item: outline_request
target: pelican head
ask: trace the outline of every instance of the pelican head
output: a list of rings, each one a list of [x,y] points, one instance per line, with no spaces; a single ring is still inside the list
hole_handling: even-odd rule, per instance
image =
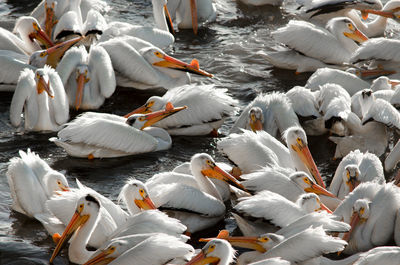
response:
[[[327,29],[333,33],[333,34],[340,33],[341,33],[348,38],[356,42],[360,43],[364,42],[368,40],[368,36],[367,38],[361,31],[360,32],[352,20],[346,17],[338,17],[330,20],[327,25]]]
[[[354,203],[353,208],[353,213],[350,220],[350,224],[351,228],[350,231],[344,234],[343,239],[344,240],[348,242],[350,238],[352,232],[359,223],[363,223],[369,218],[370,210],[370,206],[369,208],[370,203],[371,202],[366,199],[359,199]]]
[[[332,213],[332,211],[328,208],[321,202],[319,197],[317,194],[311,193],[307,193],[301,195],[296,202],[306,213],[310,213],[324,210],[328,212],[328,213]]]
[[[237,236],[233,237],[229,236],[229,234],[223,237],[218,236],[218,237],[227,241],[233,246],[244,248],[252,249],[257,251],[263,253],[277,245],[283,241],[284,237],[280,235],[272,233],[268,233],[258,236]],[[202,238],[198,241],[203,242],[210,242],[216,238]]]
[[[65,52],[75,44],[84,38],[82,37],[78,37],[64,42],[62,42],[52,47],[45,50],[36,51],[31,55],[29,60],[29,64],[38,67],[42,67],[46,64],[54,68],[56,67],[58,63],[61,59]]]
[[[361,97],[359,98],[362,115],[364,117],[372,105],[375,99],[375,95],[374,97],[373,92],[371,89],[364,89],[361,93]]]
[[[349,190],[349,192],[352,192],[360,183],[359,178],[358,178],[360,174],[359,167],[356,165],[347,165],[344,172],[343,179],[347,186]]]
[[[50,171],[52,172],[49,172],[43,177],[47,187],[46,194],[50,197],[52,196],[54,192],[61,191],[68,191],[70,190],[68,182],[64,175],[54,170]]]
[[[127,240],[125,240],[122,238],[116,238],[111,241],[107,246],[96,251],[88,261],[83,264],[84,265],[104,264],[108,264],[110,263],[117,258],[131,247],[132,247]]]
[[[200,172],[204,176],[221,180],[242,190],[247,191],[244,186],[237,181],[235,177],[230,174],[219,167],[211,156],[205,153],[200,153],[194,155],[191,159],[190,165],[192,172]]]
[[[200,69],[198,61],[194,58],[190,64],[186,63],[166,54],[158,48],[152,47],[148,48],[145,48],[140,51],[147,61],[153,65],[161,68],[165,68],[192,73],[195,74],[210,77],[214,76],[207,72]]]
[[[252,107],[250,110],[248,120],[248,124],[252,131],[256,132],[257,131],[263,130],[264,117],[262,109],[258,107]]]
[[[75,106],[76,110],[79,110],[80,106],[82,102],[83,95],[83,91],[86,83],[87,83],[90,81],[90,77],[89,69],[87,65],[78,65],[76,68],[76,75],[77,89],[76,93]]]
[[[220,239],[214,239],[209,242],[201,249],[200,253],[191,259],[186,265],[214,264],[229,264],[233,262],[235,254],[235,251],[229,243],[228,241]]]
[[[171,104],[173,103],[168,102],[164,110],[162,110],[146,114],[136,114],[132,115],[127,119],[126,123],[131,126],[136,128],[142,130],[147,127],[151,126],[151,125],[180,111],[187,108],[186,106],[182,107],[175,107]]]
[[[164,108],[167,102],[161,97],[157,96],[152,96],[147,100],[145,104],[136,109],[129,113],[124,116],[124,117],[128,118],[130,116],[134,114],[144,114],[160,110]]]
[[[330,192],[316,183],[315,182],[307,173],[303,172],[299,171],[301,172],[296,172],[292,174],[289,178],[295,183],[302,189],[306,192],[309,193],[314,193],[319,195],[323,195],[331,197],[337,197]]]
[[[53,92],[50,86],[49,78],[47,74],[47,72],[44,68],[40,68],[35,71],[35,78],[37,93],[40,94],[44,92],[45,91],[48,95],[48,96],[52,98],[54,97]]]
[[[60,238],[54,251],[50,259],[51,264],[60,251],[66,244],[72,236],[78,229],[82,227],[91,219],[97,221],[100,209],[100,204],[98,200],[93,196],[88,194],[78,199],[75,212],[69,222]],[[95,225],[91,228],[94,229]]]
[[[32,43],[36,40],[42,45],[47,48],[54,46],[54,43],[50,40],[49,35],[44,32],[41,28],[39,22],[33,17],[27,16],[23,16],[17,19],[15,26],[13,30],[13,32],[18,32],[21,37],[22,38],[23,38],[27,36]]]
[[[144,183],[138,180],[134,179],[130,179],[123,187],[120,193],[119,200],[123,200],[128,207],[131,214],[139,213],[141,210],[145,210],[156,209],[156,207],[150,197],[147,189]],[[133,200],[134,204],[130,203],[129,204],[130,200]]]
[[[325,188],[325,185],[309,150],[308,145],[307,139],[306,135],[304,131],[301,127],[294,126],[287,129],[284,133],[284,137],[286,141],[287,146],[292,154],[294,153],[301,161],[319,185]]]

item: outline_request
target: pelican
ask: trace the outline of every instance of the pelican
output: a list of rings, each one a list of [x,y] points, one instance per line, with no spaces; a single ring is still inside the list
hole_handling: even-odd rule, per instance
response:
[[[329,189],[332,193],[336,195],[342,200],[348,193],[352,192],[354,188],[362,182],[374,181],[380,184],[385,183],[385,180],[382,163],[376,155],[369,153],[363,153],[358,150],[355,150],[346,155],[342,160],[338,166],[336,170],[333,178],[330,185]]]
[[[190,77],[187,72],[212,77],[212,75],[200,69],[198,61],[195,59],[189,64],[185,63],[166,54],[161,50],[150,43],[134,37],[121,37],[102,42],[99,45],[106,49],[112,61],[113,67],[117,74],[117,85],[127,87],[133,87],[139,89],[145,89],[159,87],[168,89],[174,87],[190,83]]]
[[[109,263],[121,265],[126,264],[126,265],[130,264],[134,258],[136,264],[165,264],[170,262],[175,259],[185,259],[189,256],[191,257],[194,253],[194,248],[175,237],[160,233],[157,234],[142,234],[130,236],[126,236],[112,239],[105,247],[98,249],[84,265],[105,264],[109,264]]]
[[[284,227],[295,221],[297,219],[311,212],[324,210],[332,213],[320,200],[320,198],[315,193],[302,194],[295,203],[292,202],[277,193],[266,190],[260,192],[253,196],[249,197],[240,198],[238,204],[233,208],[238,212],[252,217],[259,218],[270,221],[273,224],[280,227]]]
[[[77,110],[80,109],[97,109],[104,103],[105,99],[110,97],[114,93],[116,86],[115,74],[112,65],[111,60],[104,48],[97,45],[92,45],[89,54],[83,46],[73,48],[66,52],[63,58],[57,66],[57,71],[59,74],[64,86],[69,99],[69,105]]]
[[[272,167],[277,166],[285,167],[309,173],[321,187],[326,187],[321,177],[310,152],[308,148],[307,138],[304,130],[300,127],[295,126],[287,129],[284,133],[284,138],[288,147],[286,147],[272,136],[265,132],[259,132],[255,133],[248,131],[241,135],[233,134],[217,143],[218,149],[224,153],[241,169],[243,173],[249,173],[258,170],[264,166],[268,166]]]
[[[37,20],[31,17],[25,16],[21,16],[16,22],[13,32],[18,33],[19,37],[8,31],[0,27],[0,50],[8,50],[16,52],[22,54],[29,55],[36,51],[41,49],[41,45],[48,48],[54,45],[45,32],[41,28]]]
[[[342,202],[336,196],[319,185],[304,172],[297,172],[293,173],[288,177],[272,167],[272,169],[265,168],[265,169],[248,174],[241,175],[240,177],[244,180],[240,183],[248,190],[258,192],[268,190],[281,195],[294,203],[299,197],[305,193],[314,193],[320,196],[322,201],[327,204],[328,208],[334,209]]]
[[[68,154],[75,157],[100,158],[117,157],[149,152],[169,149],[173,143],[170,136],[164,129],[153,127],[148,127],[156,122],[186,108],[187,107],[179,107],[175,108],[172,104],[167,104],[166,109],[148,114],[135,114],[126,119],[117,115],[87,112],[66,125],[63,129],[58,132],[58,138],[55,137],[48,139],[57,145],[65,149]]]
[[[290,237],[285,237],[281,235],[270,233],[265,234],[255,237],[229,237],[225,238],[233,245],[257,250],[255,251],[246,252],[239,256],[237,264],[249,264],[253,262],[271,258],[278,257],[291,262],[301,262],[325,254],[343,250],[347,243],[343,240],[329,236],[325,232],[322,227],[311,228],[311,227]]]
[[[70,213],[71,217],[62,235],[58,238],[58,242],[50,260],[51,263],[65,244],[77,229],[78,230],[70,241],[69,256],[70,261],[75,263],[82,264],[89,260],[89,259],[94,253],[94,251],[89,251],[85,248],[92,236],[92,234],[97,225],[101,220],[101,215],[104,214],[101,203],[91,193],[80,197],[76,202],[75,211]],[[134,234],[135,226],[141,227],[143,233],[149,232],[148,229],[143,229],[144,227],[148,227],[153,223],[158,221],[159,216],[155,216],[153,212],[148,211],[134,216],[127,220],[127,223],[118,228],[111,236],[105,237],[108,239]],[[164,219],[151,229],[155,232],[162,232],[160,231],[156,231],[158,226],[160,230],[165,228]],[[97,248],[106,242],[98,242]],[[139,229],[136,227],[136,233],[137,235]],[[154,220],[150,221],[152,217]],[[103,232],[107,232],[105,229]]]
[[[285,94],[275,92],[270,94],[261,94],[254,99],[251,103],[247,105],[231,129],[229,133],[236,133],[240,132],[240,128],[251,129],[254,131],[264,130],[273,136],[276,137],[292,126],[299,126],[299,122],[297,117],[288,98]]]
[[[211,156],[204,153],[193,155],[190,164],[191,172],[193,176],[172,172],[155,175],[146,182],[150,195],[156,206],[161,207],[160,209],[164,209],[172,216],[182,221],[188,228],[188,232],[193,233],[211,226],[215,224],[224,217],[226,209],[221,194],[213,183],[208,178],[215,178],[224,181],[225,183],[230,183],[238,188],[245,189],[238,183],[234,177],[217,166]]]
[[[311,75],[307,81],[305,87],[310,89],[313,91],[317,91],[321,85],[328,83],[332,83],[337,84],[344,88],[348,92],[350,96],[352,96],[359,91],[370,87],[370,84],[366,81],[363,80],[358,76],[361,75],[360,71],[353,68],[350,70],[343,71],[343,70],[328,68],[320,68]]]
[[[300,11],[300,15],[302,18],[310,20],[314,22],[325,24],[330,19],[334,17],[343,16],[350,18],[361,31],[368,37],[374,37],[381,36],[384,34],[387,23],[387,17],[378,17],[371,21],[366,23],[362,21],[356,10],[361,11],[362,18],[365,19],[368,17],[368,13],[380,12],[381,9],[387,11],[394,9],[394,4],[387,5],[390,1],[382,8],[382,4],[380,0],[366,1],[358,1],[354,0],[350,1],[336,0],[334,1],[309,1],[310,3],[305,5]]]
[[[178,28],[183,29],[187,29],[192,28],[195,35],[198,31],[198,24],[205,22],[211,22],[215,21],[216,17],[216,7],[215,3],[211,0],[200,0],[202,1],[194,0],[189,1],[185,0],[169,0],[167,6],[172,18],[176,20]]]
[[[227,265],[231,264],[234,260],[235,255],[236,251],[232,247],[226,240],[218,239],[213,239],[204,246],[199,253],[195,256],[187,263],[184,265],[191,265],[210,264],[215,263],[221,265]]]
[[[148,99],[144,105],[124,116],[128,117],[133,114],[139,113],[143,114],[164,109],[168,101],[178,106],[187,106],[187,109],[173,116],[167,118],[162,121],[158,122],[156,126],[167,130],[170,135],[205,135],[209,134],[218,135],[218,128],[224,123],[225,119],[231,115],[236,109],[238,102],[226,94],[226,90],[221,89],[217,89],[212,85],[186,85],[168,90],[162,97],[157,96],[153,96]]]
[[[388,172],[392,171],[396,166],[398,163],[400,159],[400,142],[399,140],[387,156],[384,163],[385,171]]]
[[[395,229],[398,225],[398,212],[400,200],[399,192],[397,187],[391,183],[381,184],[371,182],[369,183],[361,184],[351,193],[346,198],[340,206],[335,210],[334,214],[342,218],[351,225],[352,229],[342,237],[350,243],[344,251],[344,253],[349,254],[361,251],[365,251],[377,246],[381,246],[387,244],[393,237],[393,235],[397,236]]]
[[[40,158],[40,157],[29,149],[25,152],[21,150],[19,152],[20,157],[15,157],[10,160],[10,164],[6,173],[8,182],[10,187],[11,195],[13,201],[12,205],[12,209],[29,217],[33,218],[40,214],[46,214],[48,211],[45,206],[45,202],[57,191],[70,191],[68,182],[64,175],[50,168],[47,163]]]
[[[153,13],[155,25],[160,29],[166,32],[172,33],[173,34],[174,32],[173,25],[170,13],[169,12],[167,4],[168,0],[152,0]]]
[[[294,111],[300,119],[300,120],[304,120],[309,118],[313,118],[313,119],[317,118],[321,116],[319,112],[319,107],[316,100],[317,94],[320,92],[314,92],[307,88],[300,86],[296,86],[286,92],[286,96],[289,98],[292,105]]]
[[[358,47],[357,42],[361,43],[369,39],[355,26],[351,19],[342,17],[338,17],[330,20],[327,25],[326,29],[318,27],[308,22],[293,20],[289,21],[288,25],[277,30],[271,33],[274,39],[290,48],[290,50],[260,53],[264,57],[272,64],[277,67],[294,70],[298,73],[317,70],[319,68],[324,67],[328,64],[341,65],[350,61],[351,55]]]
[[[354,265],[371,265],[379,263],[389,265],[394,265],[398,263],[398,260],[400,256],[400,248],[398,247],[392,247],[387,246],[383,247],[377,247],[372,249],[367,252],[361,253],[359,258],[355,261]]]
[[[10,120],[13,126],[18,127],[21,125],[21,115],[24,111],[24,125],[25,131],[57,131],[61,125],[68,121],[69,115],[69,110],[66,95],[61,81],[55,70],[45,65],[45,67],[38,69],[34,72],[29,69],[24,70],[21,74],[14,94],[12,100],[10,108]]]

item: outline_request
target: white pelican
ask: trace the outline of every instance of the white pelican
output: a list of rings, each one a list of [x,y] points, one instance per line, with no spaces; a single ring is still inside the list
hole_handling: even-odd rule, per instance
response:
[[[48,139],[57,145],[65,149],[68,154],[75,157],[100,158],[117,157],[169,149],[172,144],[172,140],[168,133],[163,129],[154,127],[148,127],[156,122],[186,108],[186,107],[173,108],[172,104],[167,104],[166,109],[148,114],[135,114],[126,119],[117,115],[87,112],[81,115],[71,122],[58,132],[58,138],[55,137]]]
[[[160,29],[166,32],[172,33],[173,34],[174,32],[172,20],[171,16],[169,12],[167,4],[168,0],[152,0],[153,13],[155,25]]]
[[[240,132],[240,128],[250,129],[254,131],[264,130],[273,136],[276,137],[281,134],[290,127],[295,126],[299,126],[299,122],[297,117],[287,96],[282,93],[275,92],[268,94],[261,94],[254,99],[251,103],[247,105],[231,129],[229,133],[236,133]]]
[[[37,154],[28,149],[26,153],[20,149],[19,153],[20,157],[13,157],[10,161],[6,175],[10,188],[12,200],[12,209],[23,214],[33,218],[38,214],[44,214],[48,212],[45,206],[45,202],[57,191],[69,191],[69,187],[68,182],[64,175],[54,170],[48,166],[46,162],[41,159]]]
[[[301,72],[314,71],[322,67],[326,67],[327,64],[341,65],[350,61],[351,54],[358,48],[357,42],[363,42],[368,39],[355,25],[349,18],[339,17],[330,20],[327,25],[327,29],[318,27],[308,22],[295,20],[291,20],[285,27],[280,28],[272,33],[273,38],[279,42],[289,47],[291,50],[280,51],[261,53],[270,63],[277,67],[295,70],[299,73]]]
[[[377,264],[394,265],[398,264],[398,261],[400,257],[400,247],[392,247],[387,246],[383,247],[377,247],[372,249],[367,252],[361,253],[359,258],[352,264],[356,265],[370,265]]]
[[[300,16],[303,18],[308,19],[314,22],[325,24],[330,19],[334,17],[343,16],[350,18],[360,30],[368,37],[374,37],[381,36],[384,34],[387,23],[387,17],[393,18],[393,13],[389,16],[390,11],[395,13],[396,4],[389,3],[393,1],[388,1],[383,8],[380,0],[364,1],[352,0],[348,1],[342,0],[336,0],[332,1],[307,1],[311,3],[305,5],[300,11]],[[384,17],[377,17],[373,20],[369,22],[363,22],[358,14],[355,10],[361,11],[362,18],[365,19],[368,17],[368,13],[383,12],[379,13]]]
[[[392,171],[396,166],[400,160],[400,142],[399,140],[387,156],[384,163],[385,171],[388,172]]]
[[[254,133],[249,131],[240,135],[234,134],[221,140],[217,144],[218,149],[227,155],[241,169],[243,173],[249,173],[260,169],[265,166],[271,166],[269,167],[279,166],[306,172],[313,176],[315,180],[321,187],[326,187],[321,177],[310,152],[308,148],[307,138],[304,130],[300,127],[295,126],[287,129],[283,135],[288,147],[286,147],[272,136],[265,132]]]
[[[150,196],[156,206],[161,207],[160,209],[165,210],[175,218],[179,219],[188,227],[188,231],[192,233],[206,228],[215,224],[224,217],[226,209],[221,194],[213,183],[207,178],[215,178],[234,185],[239,188],[244,189],[243,186],[238,183],[234,177],[217,166],[211,156],[204,153],[193,155],[190,163],[191,171],[193,176],[172,172],[157,174],[147,181],[146,185],[149,190]]]
[[[400,194],[397,187],[391,183],[380,185],[380,184],[369,182],[371,183],[360,184],[353,192],[349,194],[340,206],[336,210],[334,214],[342,217],[344,221],[350,223],[352,229],[348,233],[344,235],[344,239],[349,240],[349,245],[344,251],[346,254],[369,250],[375,246],[381,246],[387,244],[390,240],[399,235],[394,231],[398,226],[399,219],[398,218],[398,211],[400,203]]]
[[[374,181],[380,184],[385,183],[385,179],[384,174],[382,163],[376,155],[369,153],[363,153],[358,150],[355,150],[346,155],[339,164],[336,170],[333,178],[330,185],[329,189],[332,193],[336,195],[342,200],[348,193],[352,192],[354,188],[362,182]]]
[[[195,256],[187,263],[184,265],[191,265],[212,264],[227,265],[231,264],[234,260],[235,255],[236,251],[232,247],[226,240],[218,239],[213,239],[204,246],[199,253]]]
[[[198,24],[205,22],[211,22],[215,21],[216,17],[216,7],[215,3],[211,0],[189,0],[191,1],[183,0],[169,0],[167,6],[171,16],[176,22],[178,28],[183,29],[187,29],[192,28],[195,35],[198,31]]]
[[[173,265],[175,260],[184,260],[194,255],[194,251],[193,247],[181,241],[177,238],[166,234],[159,233],[157,234],[142,234],[130,236],[126,236],[112,239],[109,243],[96,251],[84,265],[104,264],[113,263],[111,264],[126,265],[131,264],[134,259],[136,264],[140,264],[144,265],[153,264],[164,264],[172,262]]]
[[[69,115],[69,109],[66,95],[60,78],[55,70],[47,66],[43,68],[38,69],[34,72],[29,69],[24,70],[21,74],[11,102],[10,111],[10,120],[13,126],[18,127],[21,125],[21,114],[24,113],[24,125],[25,131],[57,131],[61,125],[68,121]]]
[[[384,81],[382,82],[373,82],[371,88],[375,89],[376,91],[369,89],[365,89],[354,94],[351,99],[351,108],[354,113],[361,119],[363,118],[363,107],[364,109],[364,114],[366,114],[366,111],[369,105],[364,103],[364,101],[369,100],[373,100],[379,98],[389,102],[396,108],[397,100],[398,102],[396,91],[391,89],[384,89],[384,87],[391,86],[389,82],[394,82],[385,77],[382,76],[373,81]],[[381,86],[377,83],[385,83]],[[376,89],[382,89],[381,91]]]
[[[297,219],[309,213],[316,211],[324,210],[332,213],[320,200],[317,194],[312,193],[302,194],[295,203],[276,193],[266,190],[260,192],[253,196],[240,198],[238,204],[233,208],[238,212],[249,216],[269,221],[273,224],[280,227],[286,227]]]
[[[160,87],[168,89],[174,87],[190,83],[190,75],[186,72],[212,77],[212,75],[200,69],[196,58],[189,64],[185,63],[166,54],[161,50],[150,43],[134,37],[121,37],[108,40],[99,44],[108,52],[112,61],[113,67],[116,72],[117,82],[118,86],[131,87],[139,89],[145,89],[149,88]]]
[[[57,70],[63,83],[64,87],[69,99],[69,105],[77,110],[80,109],[97,109],[104,103],[105,99],[109,97],[114,93],[116,86],[115,74],[112,65],[111,60],[104,48],[97,45],[92,45],[89,54],[83,46],[73,48],[67,51],[63,58],[57,66]]]
[[[226,239],[234,245],[253,249],[257,251],[246,252],[239,256],[237,264],[241,265],[276,257],[295,263],[304,261],[321,255],[335,252],[343,250],[347,243],[344,241],[326,234],[322,227],[311,228],[311,227],[292,236],[288,237],[272,233],[268,233],[257,237],[229,237]]]
[[[155,126],[165,129],[172,135],[206,135],[211,133],[217,136],[219,127],[224,123],[225,119],[231,115],[236,109],[238,102],[228,95],[224,89],[217,89],[212,85],[186,85],[168,90],[162,97],[157,96],[153,96],[148,99],[144,105],[124,116],[127,117],[136,113],[141,113],[143,114],[164,109],[168,101],[177,106],[187,106],[187,109],[173,116],[167,118],[162,121],[158,122]]]
[[[71,209],[74,212],[69,213],[70,219],[62,235],[58,239],[57,245],[50,260],[51,263],[68,240],[78,228],[80,228],[70,242],[69,253],[69,258],[71,262],[82,264],[88,260],[95,251],[87,251],[86,246],[92,238],[92,234],[101,219],[103,209],[102,208],[102,204],[90,193],[79,198],[75,203],[75,207]],[[160,216],[152,215],[156,212],[147,211],[130,217],[125,224],[121,226],[110,236],[104,237],[107,239],[138,233],[139,227],[143,230],[141,233],[147,233],[151,230],[155,232],[162,232],[156,230],[164,229],[165,224],[163,224],[164,220],[157,220]],[[97,242],[97,247],[99,247],[106,242]],[[150,229],[150,227],[154,222],[158,222],[159,223]],[[142,216],[147,216],[143,220]],[[102,230],[103,233],[108,231]],[[142,229],[147,226],[149,228]],[[150,221],[152,217],[154,220]],[[136,225],[140,226],[135,228]],[[127,229],[130,231],[125,231]]]
[[[240,182],[247,190],[257,192],[265,190],[268,190],[281,195],[294,203],[299,197],[305,193],[314,193],[320,196],[322,201],[325,202],[330,209],[334,209],[342,202],[337,197],[318,184],[304,172],[298,172],[292,173],[288,178],[286,174],[282,174],[274,168],[270,169],[266,168],[265,169],[248,174],[241,175],[240,177],[245,181]]]
[[[317,91],[321,85],[328,83],[332,83],[337,84],[341,86],[348,92],[351,97],[357,92],[363,89],[369,88],[370,84],[366,81],[362,80],[358,75],[360,71],[353,68],[350,70],[343,71],[338,69],[326,68],[320,68],[311,75],[307,81],[305,87],[310,89],[313,91]]]
[[[35,51],[41,49],[41,45],[48,48],[54,45],[45,32],[41,29],[39,24],[36,19],[32,18],[33,17],[21,16],[16,22],[13,32],[18,33],[19,37],[10,32],[3,28],[0,28],[0,50],[8,50],[23,54],[29,55]]]

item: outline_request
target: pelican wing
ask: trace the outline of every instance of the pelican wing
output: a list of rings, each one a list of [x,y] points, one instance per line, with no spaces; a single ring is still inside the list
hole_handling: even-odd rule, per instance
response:
[[[73,47],[66,52],[62,59],[58,64],[56,69],[61,79],[64,86],[66,86],[68,80],[74,72],[76,68],[79,64],[85,64],[88,55],[83,45],[79,47]],[[75,75],[72,76],[75,77]]]
[[[93,77],[96,78],[96,82],[99,84],[101,94],[106,98],[110,97],[114,93],[116,86],[116,82],[114,70],[112,64],[110,57],[105,49],[98,45],[94,45],[96,46],[91,46],[89,57],[88,65],[92,72]],[[91,81],[94,82],[94,80]]]
[[[67,122],[69,118],[69,107],[68,98],[64,89],[64,86],[58,73],[53,69],[49,67],[45,66],[48,75],[51,88],[54,94],[54,98],[50,101],[51,103],[51,109],[54,113],[55,121],[60,125],[61,125]]]
[[[269,167],[278,166],[278,158],[276,154],[268,147],[261,143],[257,139],[257,134],[246,130],[244,134],[232,134],[228,137],[224,138],[216,143],[219,150],[227,155],[235,164],[239,166],[243,173],[248,173],[256,171],[261,169],[262,167],[269,166]]]
[[[211,217],[215,217],[222,216],[225,211],[225,206],[222,202],[210,195],[206,193],[201,191],[197,188],[191,186],[183,185],[179,183],[170,184],[158,185],[148,189],[151,197],[152,198],[157,198],[155,203],[158,206],[166,209],[187,211],[197,213],[204,216]]]
[[[0,28],[0,50],[7,50],[15,52],[21,54],[31,54],[34,50],[29,49],[27,45],[19,38],[15,35],[9,31],[1,27]]]
[[[347,244],[347,242],[343,240],[326,235],[322,227],[316,228],[310,228],[303,231],[285,240],[271,249],[266,252],[265,256],[266,258],[279,257],[292,262],[299,262],[303,261],[326,254],[341,251],[344,249]]]
[[[26,102],[35,92],[36,83],[34,79],[34,75],[33,71],[29,69],[25,69],[21,74],[18,80],[18,83],[16,88],[11,102],[10,111],[10,120],[12,125],[16,127],[20,126],[21,120],[21,115],[24,108]],[[30,103],[30,107],[33,108],[35,103],[37,105],[37,101]],[[32,116],[37,118],[37,113],[32,113]],[[34,124],[37,122],[33,122],[33,126]],[[36,110],[38,108],[36,105]]]
[[[177,106],[182,106],[186,105],[188,108],[157,123],[157,127],[170,128],[179,127],[183,125],[196,125],[215,121],[223,119],[231,115],[236,109],[237,101],[227,95],[225,89],[215,89],[213,85],[186,85],[184,86],[168,90],[166,94],[163,97],[164,102],[170,102]]]
[[[339,44],[337,39],[327,30],[305,21],[291,20],[286,26],[278,29],[271,34],[275,39],[291,48],[308,56],[322,61],[326,63],[341,64],[348,61],[350,57],[350,53],[348,52]]]
[[[151,85],[156,86],[160,83],[158,79],[159,74],[142,56],[133,46],[125,42],[125,39],[116,38],[99,44],[107,51],[111,59],[114,70],[124,76],[134,81]]]
[[[398,247],[389,247],[386,246],[382,247],[378,247],[374,248],[367,252],[361,253],[360,258],[354,263],[352,264],[357,265],[364,265],[385,264],[396,264],[398,261],[399,256],[400,252],[400,248]]]
[[[127,124],[107,119],[86,119],[80,118],[68,123],[66,127],[59,131],[58,136],[61,140],[74,143],[81,143],[89,145],[93,145],[98,147],[121,151],[129,153],[150,152],[156,149],[157,145],[157,140],[153,137],[145,132],[132,127]]]
[[[136,265],[161,264],[167,264],[172,260],[176,258],[181,258],[188,255],[193,255],[194,251],[193,247],[181,241],[177,238],[172,236],[162,234],[153,236],[143,241],[134,247],[126,251],[114,261],[120,264],[130,264],[134,260]]]
[[[362,120],[363,125],[371,121],[374,121],[382,123],[389,127],[395,127],[396,129],[400,129],[400,115],[398,111],[388,102],[382,99],[376,99],[374,103],[370,108],[365,115]]]
[[[368,153],[365,153],[361,162],[359,165],[359,169],[361,173],[360,180],[361,178],[363,182],[372,181],[376,181],[381,184],[385,183],[384,171],[383,168],[382,163],[379,159],[375,154],[370,153],[366,152]]]
[[[320,115],[318,111],[318,105],[314,96],[313,92],[311,92],[311,90],[304,87],[299,86],[295,86],[286,93],[286,96],[290,99],[292,106],[294,110],[297,115],[305,117],[309,117],[312,116],[316,118],[320,117]]]
[[[282,196],[274,192],[268,191],[262,191],[257,194],[251,197],[244,197],[239,199],[240,202],[234,207],[236,211],[242,212],[248,215],[258,218],[262,218],[270,221],[277,226],[284,227],[291,223],[297,219],[304,215],[304,213],[298,206],[298,205],[288,200]]]
[[[31,168],[20,158],[13,158],[10,162],[11,162],[6,173],[11,192],[11,196],[13,200],[13,209],[23,214],[33,217],[35,214],[45,212],[44,204],[46,200],[45,192],[42,187]]]
[[[109,27],[105,30],[100,40],[101,41],[105,41],[118,36],[130,36],[142,39],[160,48],[164,48],[174,43],[175,40],[173,35],[166,31],[151,27],[134,25],[124,22],[119,22],[116,21],[109,23]]]
[[[382,60],[400,62],[400,40],[390,39],[385,38],[376,38],[370,39],[362,44],[353,54],[351,58],[350,62],[355,63],[362,61],[369,60]]]
[[[103,34],[103,33],[107,26],[107,23],[104,17],[97,10],[91,9],[90,9],[87,14],[86,20],[85,21],[82,27],[82,32],[85,36],[93,32],[93,31],[97,33]]]
[[[36,68],[27,64],[29,58],[25,55],[24,55],[10,51],[0,51],[0,69],[1,67],[0,76],[0,84],[8,84],[13,85],[17,84],[18,79],[22,71],[26,68],[33,70],[37,69]],[[11,90],[14,91],[15,87]]]
[[[133,234],[154,233],[163,233],[171,235],[178,237],[181,237],[182,233],[186,231],[186,226],[184,225],[177,219],[168,217],[166,214],[158,210],[147,210],[134,215],[129,217],[124,225],[118,227],[114,232],[109,238],[119,237]]]

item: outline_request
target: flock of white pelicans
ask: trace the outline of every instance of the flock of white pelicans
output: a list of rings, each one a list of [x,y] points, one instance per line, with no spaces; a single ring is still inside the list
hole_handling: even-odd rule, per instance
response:
[[[400,0],[390,0],[383,6],[379,0],[319,0],[299,3],[297,19],[272,32],[272,37],[284,46],[277,51],[261,52],[274,66],[302,72],[315,71],[304,87],[297,86],[285,93],[260,94],[241,113],[227,136],[218,140],[218,149],[227,156],[234,166],[217,162],[208,154],[200,153],[170,172],[158,173],[145,182],[129,179],[118,195],[123,207],[77,181],[76,188],[70,187],[65,176],[50,168],[48,164],[32,151],[19,151],[20,156],[11,159],[7,173],[14,210],[41,222],[55,241],[52,263],[67,243],[69,261],[79,264],[233,264],[400,264],[400,223],[400,176],[389,182],[385,181],[385,173],[394,170],[400,158],[400,144],[393,146],[393,139],[400,127],[400,82],[396,80],[400,66],[400,40],[376,37],[384,34],[387,21],[400,19]],[[156,28],[104,20],[102,14],[108,5],[98,0],[43,0],[31,14],[17,19],[13,33],[0,27],[0,81],[2,89],[14,92],[10,108],[10,123],[23,131],[59,131],[50,141],[64,149],[71,156],[92,159],[124,156],[167,149],[173,144],[170,135],[218,135],[218,129],[227,117],[234,116],[238,109],[238,102],[221,89],[208,85],[191,85],[189,73],[211,77],[210,73],[200,69],[197,59],[186,63],[166,54],[162,49],[174,43],[174,28],[190,28],[197,34],[198,24],[215,20],[217,12],[212,0],[152,0]],[[143,106],[124,116],[95,112],[85,112],[69,122],[69,109],[97,110],[118,86],[142,89],[161,87],[168,90],[163,97],[151,96]],[[307,135],[329,135],[330,140],[336,143],[335,159],[342,159],[328,188],[319,172],[308,147]],[[233,216],[243,236],[232,236],[224,229],[214,238],[203,238],[207,243],[199,251],[186,243],[191,234],[213,226],[228,216]],[[280,5],[281,1],[241,0],[252,5]],[[372,21],[363,22],[371,12],[375,17]],[[240,256],[233,248],[240,247]]]

